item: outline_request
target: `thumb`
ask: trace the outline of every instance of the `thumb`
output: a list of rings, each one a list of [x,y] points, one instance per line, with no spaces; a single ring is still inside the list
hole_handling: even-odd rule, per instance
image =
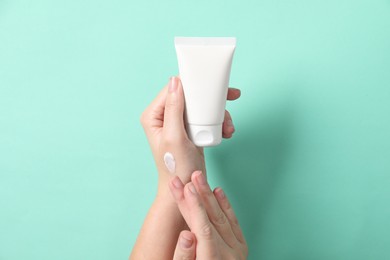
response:
[[[180,234],[176,247],[174,255],[173,260],[182,260],[186,259],[191,260],[195,260],[195,254],[196,250],[195,243],[195,235],[191,232],[187,230],[183,230]]]
[[[184,118],[184,95],[182,86],[181,81],[179,77],[172,77],[169,82],[167,95],[165,104],[164,117],[164,134],[173,137],[171,138],[175,138],[185,135]]]

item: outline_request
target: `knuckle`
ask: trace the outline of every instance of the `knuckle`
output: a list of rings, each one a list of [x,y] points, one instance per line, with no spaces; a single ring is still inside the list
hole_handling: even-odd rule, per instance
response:
[[[177,103],[175,99],[173,98],[168,98],[166,101],[165,108],[168,110],[176,109]]]
[[[206,185],[202,185],[198,188],[200,188],[200,192],[202,197],[204,200],[209,202],[213,200],[214,199],[214,195],[210,188],[210,187],[207,183]]]
[[[212,220],[213,224],[218,225],[225,225],[227,223],[227,219],[225,215],[222,211],[219,211],[216,217]]]
[[[228,200],[225,200],[223,204],[223,206],[224,210],[229,211],[233,210],[231,206],[231,205]]]
[[[206,224],[201,228],[200,233],[202,234],[200,234],[203,238],[207,240],[211,240],[212,238],[212,229],[211,225],[207,224]]]
[[[233,215],[231,219],[232,225],[239,226],[239,224],[238,219],[234,216]]]

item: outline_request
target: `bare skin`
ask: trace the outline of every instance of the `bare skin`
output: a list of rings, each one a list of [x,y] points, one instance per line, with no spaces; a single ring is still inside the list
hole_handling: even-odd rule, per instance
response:
[[[182,85],[179,77],[172,77],[169,82],[162,90],[151,104],[146,108],[141,117],[141,122],[150,145],[158,171],[158,187],[155,199],[147,215],[129,259],[172,259],[176,246],[180,232],[188,227],[169,189],[169,184],[173,177],[177,176],[183,184],[191,182],[191,173],[196,170],[200,170],[206,174],[206,169],[203,148],[196,147],[188,138],[185,129],[183,115],[184,117],[184,97]],[[235,130],[232,121],[230,114],[226,110],[223,126],[223,138],[231,138]],[[164,162],[164,154],[168,152],[174,156],[176,163],[175,174],[170,173]],[[229,88],[227,100],[234,100],[240,98],[240,89]]]
[[[178,241],[173,259],[208,259],[219,260],[228,259],[243,260],[247,258],[248,254],[248,247],[236,216],[226,196],[221,188],[217,188],[212,191],[208,183],[205,175],[200,171],[195,171],[192,175],[191,181],[185,185],[176,177],[171,181],[170,186],[171,191],[180,211],[191,231],[182,231]]]

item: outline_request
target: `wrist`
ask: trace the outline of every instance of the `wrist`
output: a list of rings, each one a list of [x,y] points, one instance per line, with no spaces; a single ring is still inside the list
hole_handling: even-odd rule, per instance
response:
[[[174,174],[170,173],[167,169],[165,165],[158,165],[157,169],[158,171],[158,188],[163,190],[167,188],[169,192],[169,183],[172,179],[174,176],[178,176],[184,184],[186,184],[191,181],[191,176],[194,171],[202,171],[203,174],[207,175],[206,170],[205,164],[202,160],[202,162],[195,164],[185,164],[177,165],[176,169]]]
[[[178,231],[180,231],[187,228],[186,223],[180,212],[172,194],[169,188],[168,180],[161,181],[159,177],[157,193],[153,203],[153,208],[155,209],[155,213],[159,215],[171,223],[175,223],[175,226]]]
[[[157,191],[156,196],[154,202],[168,209],[172,208],[178,211],[177,205],[173,197],[169,188],[169,183],[172,179],[172,176],[167,175],[163,174],[165,175],[159,175],[158,182]]]

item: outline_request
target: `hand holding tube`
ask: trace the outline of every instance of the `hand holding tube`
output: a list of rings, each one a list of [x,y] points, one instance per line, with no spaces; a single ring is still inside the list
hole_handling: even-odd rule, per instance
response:
[[[186,132],[184,120],[184,99],[183,88],[179,77],[172,77],[167,85],[143,113],[141,117],[141,122],[147,137],[158,169],[160,180],[166,180],[172,174],[167,167],[164,161],[164,154],[169,153],[173,155],[175,163],[175,172],[184,183],[190,181],[190,175],[188,174],[198,169],[206,172],[205,165],[203,148],[197,147],[190,141]],[[222,134],[224,138],[231,138],[235,130],[229,112],[225,111],[224,123],[223,124]],[[240,96],[240,89],[229,88],[227,96],[227,100],[237,100]],[[164,186],[168,181],[164,181]]]

